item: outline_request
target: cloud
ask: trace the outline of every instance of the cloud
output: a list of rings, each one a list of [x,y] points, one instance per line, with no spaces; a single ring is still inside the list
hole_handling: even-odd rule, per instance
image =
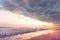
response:
[[[60,23],[60,0],[0,0],[0,8],[3,9],[11,11],[18,12],[19,14],[23,14],[23,15],[27,16],[41,20],[46,21],[53,21],[57,23]],[[23,11],[22,12],[22,13],[19,12]]]

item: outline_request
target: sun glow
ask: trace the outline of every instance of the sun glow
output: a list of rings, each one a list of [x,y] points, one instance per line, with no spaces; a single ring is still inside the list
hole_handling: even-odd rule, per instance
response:
[[[8,11],[4,10],[0,10],[0,15],[1,13],[0,18],[0,23],[6,23],[13,24],[19,26],[23,26],[27,27],[31,26],[29,27],[35,26],[33,27],[39,26],[43,26],[49,28],[53,26],[53,23],[50,23],[38,20],[28,17],[23,15],[19,15],[18,13],[13,14],[13,12]]]
[[[33,25],[34,26],[44,26],[48,28],[52,27],[53,25],[53,23],[50,23],[38,20],[30,18],[31,17],[27,17],[23,15],[19,15],[19,20],[21,24],[24,24],[29,26]],[[22,19],[20,19],[21,16]]]

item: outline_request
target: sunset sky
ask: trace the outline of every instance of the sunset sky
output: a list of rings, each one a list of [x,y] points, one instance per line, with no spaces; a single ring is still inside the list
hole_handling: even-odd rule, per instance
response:
[[[29,26],[37,26],[38,27],[43,25],[44,26],[50,26],[54,23],[59,24],[60,26],[60,1],[58,0],[52,0],[54,1],[50,0],[45,0],[47,1],[43,0],[44,1],[40,0],[0,0],[0,25],[1,27],[8,26],[18,27],[23,26],[21,27],[26,26],[26,27]],[[50,7],[50,5],[51,5],[51,6]],[[49,23],[48,24],[48,22],[49,22]]]
[[[6,10],[0,10],[0,27],[27,27],[31,28],[29,27],[34,28],[36,27],[37,29],[39,27],[40,28],[49,26],[49,27],[53,25],[52,23],[45,22],[35,19],[22,15],[20,15],[16,13],[11,12]],[[40,27],[41,25],[43,27]]]

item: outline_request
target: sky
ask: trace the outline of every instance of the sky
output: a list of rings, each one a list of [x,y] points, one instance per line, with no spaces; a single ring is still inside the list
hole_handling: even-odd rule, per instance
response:
[[[49,27],[53,25],[52,23],[45,22],[31,18],[26,16],[17,14],[18,13],[12,14],[14,13],[6,10],[0,10],[0,27],[15,27],[26,28],[44,28],[42,27],[46,28],[49,28],[46,26],[50,26]],[[41,26],[41,27],[40,27],[40,26]]]
[[[31,18],[30,18],[37,19],[37,20],[41,20],[41,21],[53,22],[60,25],[60,0],[0,0],[0,10],[5,10],[5,11],[13,12],[12,14],[8,14],[8,13],[4,14],[3,12],[2,14],[0,13],[0,15],[1,16],[0,19],[3,19],[5,21],[4,19],[7,17],[8,17],[8,20],[10,20],[9,23],[13,19],[13,22],[15,22],[16,19],[18,20],[16,17],[16,16],[14,16],[18,14],[18,15],[23,15]],[[2,18],[3,15],[4,19]],[[12,18],[10,19],[10,18]],[[7,15],[7,16],[6,15]],[[6,16],[6,17],[5,16]],[[20,19],[19,20],[20,20]],[[2,20],[1,21],[2,21]],[[12,24],[13,24],[13,23]]]

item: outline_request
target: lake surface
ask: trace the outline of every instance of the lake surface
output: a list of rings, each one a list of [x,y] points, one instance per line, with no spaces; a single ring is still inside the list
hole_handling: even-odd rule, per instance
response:
[[[29,33],[21,34],[13,36],[2,38],[0,38],[0,40],[60,40],[60,30],[45,30],[41,31],[31,32]]]

